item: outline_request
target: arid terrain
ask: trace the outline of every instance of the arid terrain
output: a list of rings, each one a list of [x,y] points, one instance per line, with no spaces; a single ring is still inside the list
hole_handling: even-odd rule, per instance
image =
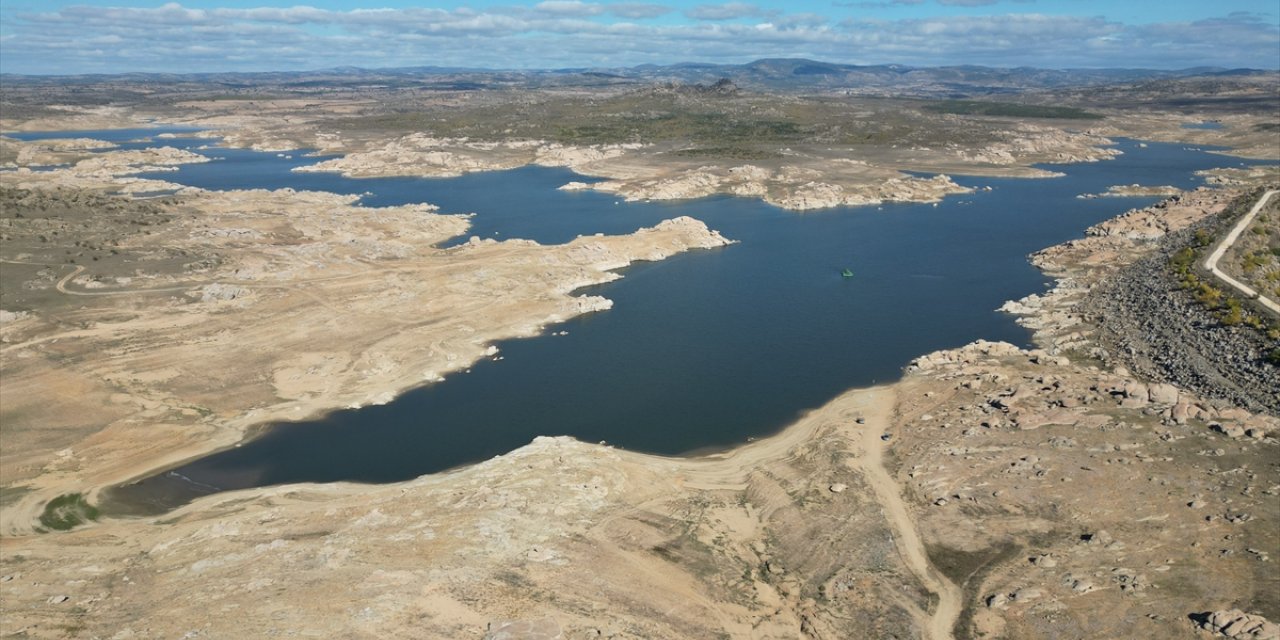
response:
[[[1031,256],[1057,288],[1005,306],[1036,334],[1036,350],[987,341],[918,357],[895,383],[847,392],[774,435],[722,453],[672,459],[545,436],[490,461],[401,483],[290,485],[214,494],[163,515],[122,517],[101,499],[108,488],[237,443],[266,423],[379,402],[499,355],[493,344],[612,304],[574,291],[613,279],[628,263],[717,248],[734,241],[685,216],[624,236],[584,236],[562,245],[476,239],[447,250],[438,244],[468,232],[468,217],[423,204],[374,209],[343,195],[285,190],[211,192],[135,176],[205,158],[176,148],[125,150],[88,139],[25,142],[0,137],[0,434],[0,635],[18,638],[148,638],[277,635],[378,638],[1280,638],[1280,364],[1267,358],[1280,341],[1280,320],[1203,293],[1197,255],[1280,178],[1273,169],[1211,171],[1208,187],[1184,192],[1157,185],[1116,185],[1103,195],[1170,195]],[[326,154],[316,169],[354,176],[449,175],[534,164],[569,167],[603,182],[565,184],[641,200],[693,198],[722,193],[759,198],[791,211],[898,200],[930,202],[965,190],[942,173],[1049,179],[1044,163],[1107,161],[1110,136],[1225,146],[1240,154],[1280,161],[1275,74],[1207,88],[1169,82],[1182,96],[1223,98],[1172,108],[1157,79],[1140,91],[1039,87],[1018,104],[934,99],[927,82],[898,96],[776,93],[765,82],[433,89],[420,87],[314,92],[268,83],[230,95],[205,86],[84,85],[77,93],[38,83],[5,89],[4,131],[138,127],[153,122],[192,125],[229,146]],[[1262,287],[1274,285],[1277,212],[1273,203],[1223,262]],[[1221,129],[1186,129],[1212,119]]]

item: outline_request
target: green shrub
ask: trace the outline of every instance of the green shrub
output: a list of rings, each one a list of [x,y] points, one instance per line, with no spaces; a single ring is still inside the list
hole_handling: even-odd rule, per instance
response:
[[[1065,119],[1088,119],[1092,120],[1103,119],[1102,115],[1071,107],[1034,105],[1011,103],[959,100],[948,100],[925,105],[924,110],[940,113],[971,115],[1022,117]]]
[[[1222,291],[1207,283],[1203,282],[1199,282],[1195,296],[1196,300],[1205,305],[1211,308],[1216,308],[1220,303],[1223,295]]]
[[[83,495],[78,493],[60,495],[49,502],[39,520],[45,528],[62,531],[69,530],[88,521],[94,521],[98,519],[99,513],[98,509],[87,502]]]

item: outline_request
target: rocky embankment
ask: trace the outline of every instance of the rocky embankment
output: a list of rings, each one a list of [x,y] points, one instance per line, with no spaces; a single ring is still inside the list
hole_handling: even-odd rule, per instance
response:
[[[1073,132],[1055,128],[1021,123],[1004,132],[1005,141],[994,143],[977,150],[960,149],[954,150],[955,155],[967,163],[1006,166],[1031,162],[1064,164],[1068,163],[1091,162],[1109,159],[1121,154],[1119,150],[1110,147],[1114,142],[1097,131]]]
[[[357,152],[311,165],[294,168],[298,172],[336,172],[348,177],[414,176],[437,177],[454,177],[473,172],[509,169],[530,164],[545,166],[561,166],[584,170],[593,163],[620,156],[629,151],[641,148],[639,144],[600,145],[585,147],[569,146],[537,140],[517,140],[498,142],[475,141],[464,138],[435,138],[418,132],[392,140],[374,149]]]
[[[486,142],[457,138],[442,139],[413,133],[368,150],[294,169],[300,172],[338,172],[349,177],[402,176],[456,176],[471,172],[509,169],[530,164],[567,167],[584,174],[606,177],[598,183],[571,182],[561,187],[566,190],[596,190],[617,194],[629,201],[690,199],[722,194],[761,198],[782,208],[800,211],[841,206],[877,204],[889,201],[932,202],[951,194],[971,192],[944,175],[919,178],[884,169],[872,170],[865,162],[847,161],[833,162],[827,171],[792,164],[774,168],[749,165],[725,167],[714,165],[678,167],[646,157],[644,144],[570,146],[536,140]]]
[[[84,158],[92,152],[115,148],[116,144],[100,140],[85,138],[68,138],[39,140],[30,142],[24,142],[0,135],[0,169],[16,169],[21,167],[54,165],[68,163]]]
[[[1226,399],[1243,408],[1280,415],[1280,367],[1266,361],[1267,352],[1279,346],[1258,330],[1242,325],[1228,326],[1181,286],[1169,266],[1170,255],[1192,242],[1194,229],[1217,226],[1217,220],[1211,219],[1165,238],[1157,251],[1115,274],[1091,293],[1085,301],[1086,319],[1098,327],[1097,342],[1112,358],[1143,378],[1168,382],[1206,397]]]
[[[1123,197],[1154,196],[1167,197],[1180,194],[1182,190],[1172,186],[1145,186],[1134,183],[1129,185],[1113,185],[1103,192],[1096,194],[1082,194],[1076,197],[1083,199],[1090,199],[1102,197]]]
[[[746,197],[758,197],[778,207],[795,211],[804,211],[841,206],[873,205],[888,202],[936,202],[948,195],[973,192],[972,188],[962,187],[945,175],[922,178],[903,176],[842,184],[832,182],[819,171],[790,166],[775,171],[754,165],[743,165],[726,169],[716,166],[706,166],[684,172],[675,176],[649,179],[612,180],[591,184],[572,182],[561,188],[569,190],[593,189],[620,195],[629,201],[692,199],[722,193]]]
[[[1255,329],[1225,325],[1182,289],[1168,266],[1169,255],[1188,243],[1197,229],[1218,225],[1218,217],[1243,193],[1200,189],[1127,213],[1088,229],[1087,237],[1035,253],[1032,262],[1059,280],[1051,292],[1006,304],[1002,309],[1020,316],[1019,323],[1036,331],[1036,339],[1052,352],[1096,358],[1126,367],[1145,379],[1172,383],[1208,398],[1218,398],[1255,411],[1280,412],[1280,373],[1263,358],[1274,345]]]
[[[135,174],[176,170],[179,165],[208,162],[209,158],[192,152],[171,147],[159,147],[131,150],[107,150],[94,153],[85,153],[91,150],[110,149],[116,145],[76,139],[56,142],[44,141],[10,143],[3,148],[16,152],[15,170],[5,174],[5,186],[24,189],[67,188],[106,190],[127,193],[140,193],[177,190],[185,188],[181,185],[159,180],[136,178]]]

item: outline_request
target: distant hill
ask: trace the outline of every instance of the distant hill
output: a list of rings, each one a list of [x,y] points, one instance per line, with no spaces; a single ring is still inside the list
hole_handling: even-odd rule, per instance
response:
[[[1277,72],[1249,69],[1196,68],[1183,70],[998,68],[967,65],[936,67],[916,67],[895,64],[869,65],[842,64],[799,58],[772,58],[741,64],[686,63],[615,68],[570,68],[539,70],[501,70],[426,66],[384,69],[340,68],[300,72],[212,73],[181,74],[161,73],[135,73],[112,75],[42,76],[0,75],[3,84],[39,85],[121,83],[167,85],[210,84],[229,89],[271,88],[303,92],[326,89],[370,87],[466,90],[507,87],[594,86],[665,83],[711,85],[723,78],[746,90],[767,91],[914,95],[957,98],[1017,93],[1032,90],[1048,90],[1189,78],[1275,76]]]

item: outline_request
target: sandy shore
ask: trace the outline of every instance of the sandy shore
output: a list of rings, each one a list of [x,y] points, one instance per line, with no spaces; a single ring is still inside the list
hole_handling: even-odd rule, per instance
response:
[[[375,209],[355,206],[354,197],[286,190],[211,192],[183,188],[178,213],[118,247],[153,261],[175,254],[200,270],[137,276],[126,263],[112,271],[107,262],[45,267],[39,254],[16,254],[10,262],[50,274],[30,284],[57,292],[48,313],[21,314],[0,326],[7,398],[4,406],[6,483],[26,487],[19,503],[4,509],[4,530],[11,535],[29,530],[44,502],[56,495],[115,484],[234,443],[256,424],[310,417],[337,408],[387,402],[402,390],[431,383],[496,353],[495,341],[537,334],[546,325],[611,306],[600,296],[576,296],[573,291],[620,277],[614,271],[638,260],[659,260],[678,252],[724,246],[728,241],[691,218],[677,218],[623,237],[583,237],[563,245],[545,246],[529,241],[474,241],[452,249],[433,246],[467,230],[466,217],[438,214],[427,204]],[[138,152],[108,152],[63,170],[25,174],[9,186],[29,189],[90,188],[136,170]],[[38,413],[60,429],[50,430],[24,417]],[[169,157],[163,149],[142,155]]]

